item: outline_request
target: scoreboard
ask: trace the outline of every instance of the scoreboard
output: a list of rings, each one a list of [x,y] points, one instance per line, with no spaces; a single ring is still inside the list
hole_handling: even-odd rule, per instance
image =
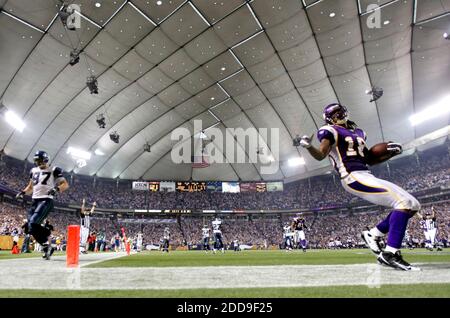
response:
[[[176,185],[176,190],[182,192],[199,192],[206,191],[206,182],[177,182]]]
[[[132,184],[132,189],[137,190],[155,192],[175,192],[173,191],[182,192],[204,192],[202,191],[235,193],[244,192],[255,192],[278,191],[283,191],[283,182],[221,182],[217,181],[205,182],[181,182],[165,181],[161,182],[157,181],[148,182],[140,181],[134,181]]]
[[[160,189],[160,183],[158,182],[149,182],[149,190],[152,192],[158,192]]]

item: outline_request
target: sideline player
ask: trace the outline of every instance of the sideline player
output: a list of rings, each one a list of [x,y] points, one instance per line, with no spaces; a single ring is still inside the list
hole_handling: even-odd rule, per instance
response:
[[[293,247],[293,239],[294,233],[292,228],[290,224],[288,222],[283,228],[284,245],[286,250],[286,252],[291,251],[292,251]]]
[[[215,254],[217,250],[221,249],[220,250],[224,253],[224,247],[222,235],[222,232],[220,228],[222,222],[220,219],[216,218],[212,222],[213,231],[214,237],[214,244],[213,253]]]
[[[414,246],[412,237],[407,229],[405,232],[405,238],[404,238],[406,245],[410,250],[414,249]]]
[[[166,227],[164,231],[163,238],[162,250],[164,253],[164,251],[168,253],[169,251],[170,234],[170,230],[169,227]]]
[[[204,225],[204,227],[202,228],[203,246],[204,251],[205,249],[206,254],[209,249],[210,251],[210,246],[209,242],[210,238],[210,228],[206,225]]]
[[[141,252],[143,248],[143,236],[142,232],[138,232],[137,236],[136,237],[136,248],[137,252]]]
[[[54,196],[58,193],[66,191],[69,187],[68,183],[63,176],[62,171],[59,167],[52,167],[48,164],[49,160],[48,154],[44,151],[37,151],[34,156],[34,161],[35,167],[31,169],[30,176],[30,180],[26,188],[16,195],[17,200],[27,194],[32,193],[32,205],[28,212],[27,222],[28,224],[28,234],[32,235],[37,242],[43,246],[43,250],[45,254],[45,259],[49,260],[55,249],[48,243],[50,231],[41,225],[44,220],[53,209],[54,205]]]
[[[401,270],[420,270],[416,267],[413,267],[403,259],[400,250],[409,219],[420,209],[420,205],[416,198],[398,186],[390,182],[377,178],[370,173],[368,166],[380,163],[402,153],[402,146],[397,143],[389,142],[386,147],[387,153],[380,157],[374,157],[366,146],[366,133],[349,119],[346,107],[336,102],[325,107],[323,114],[326,125],[320,128],[317,133],[320,144],[319,148],[312,146],[312,136],[304,136],[300,138],[299,144],[306,149],[317,160],[324,160],[328,155],[339,175],[340,173],[342,187],[348,192],[374,204],[393,208],[385,219],[369,231],[362,231],[362,237],[367,245],[376,255],[379,263]],[[384,251],[380,246],[379,239],[388,234],[387,245]]]
[[[306,252],[306,242],[305,233],[304,231],[308,229],[305,219],[302,217],[297,217],[293,219],[291,226],[291,227],[295,232],[296,241],[299,246],[301,245],[303,252]]]
[[[85,207],[85,199],[83,199],[80,214],[80,223],[81,227],[80,234],[80,252],[84,254],[86,254],[88,249],[88,239],[90,232],[90,216],[93,214],[96,207],[96,202],[93,203],[91,208],[89,212]]]

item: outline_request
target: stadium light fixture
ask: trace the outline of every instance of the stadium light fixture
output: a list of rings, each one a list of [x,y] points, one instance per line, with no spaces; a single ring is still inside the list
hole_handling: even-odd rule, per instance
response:
[[[96,120],[97,123],[99,128],[100,128],[104,129],[106,126],[106,120],[104,115],[102,114],[98,114]]]
[[[82,150],[77,148],[72,147],[68,147],[67,152],[67,154],[69,154],[74,158],[78,159],[89,160],[91,157],[91,153],[87,151]]]
[[[80,51],[76,49],[75,49],[70,52],[70,59],[69,64],[72,66],[76,65],[80,60]]]
[[[304,158],[300,157],[294,157],[296,158],[292,158],[288,160],[288,165],[291,167],[299,166],[300,165],[304,165],[305,163],[305,162]]]
[[[143,151],[146,152],[150,153],[151,151],[151,145],[147,142],[146,142],[143,147]]]
[[[415,126],[420,124],[428,120],[450,113],[450,95],[447,96],[443,98],[435,104],[425,109],[424,110],[409,117],[410,123],[411,121],[412,126]]]
[[[19,131],[19,132],[23,132],[24,129],[26,125],[18,115],[17,115],[12,111],[9,110],[5,112],[4,117],[6,122],[15,129]]]
[[[113,131],[115,132],[111,132],[109,136],[110,136],[111,141],[112,141],[117,144],[118,144],[120,139],[120,135],[116,132],[118,131]]]
[[[87,86],[89,89],[91,94],[98,94],[98,82],[96,77],[92,75],[87,78],[87,83],[86,81]]]

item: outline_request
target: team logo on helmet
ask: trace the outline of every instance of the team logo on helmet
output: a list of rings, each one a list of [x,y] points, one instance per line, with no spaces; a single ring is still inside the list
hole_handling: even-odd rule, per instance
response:
[[[343,124],[347,122],[348,118],[348,113],[346,107],[338,103],[334,103],[326,106],[323,113],[323,118],[327,124]]]
[[[34,163],[38,166],[45,164],[49,162],[49,158],[48,154],[44,151],[39,150],[39,151],[36,152],[33,159],[34,159]]]

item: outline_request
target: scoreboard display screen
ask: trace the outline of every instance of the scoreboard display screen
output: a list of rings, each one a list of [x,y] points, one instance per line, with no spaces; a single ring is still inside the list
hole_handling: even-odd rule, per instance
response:
[[[158,192],[160,187],[160,183],[158,182],[149,182],[149,191],[154,192]]]
[[[266,192],[267,188],[266,187],[266,183],[256,183],[256,191],[259,192]]]
[[[177,182],[176,189],[181,192],[197,192],[206,191],[206,182]]]

